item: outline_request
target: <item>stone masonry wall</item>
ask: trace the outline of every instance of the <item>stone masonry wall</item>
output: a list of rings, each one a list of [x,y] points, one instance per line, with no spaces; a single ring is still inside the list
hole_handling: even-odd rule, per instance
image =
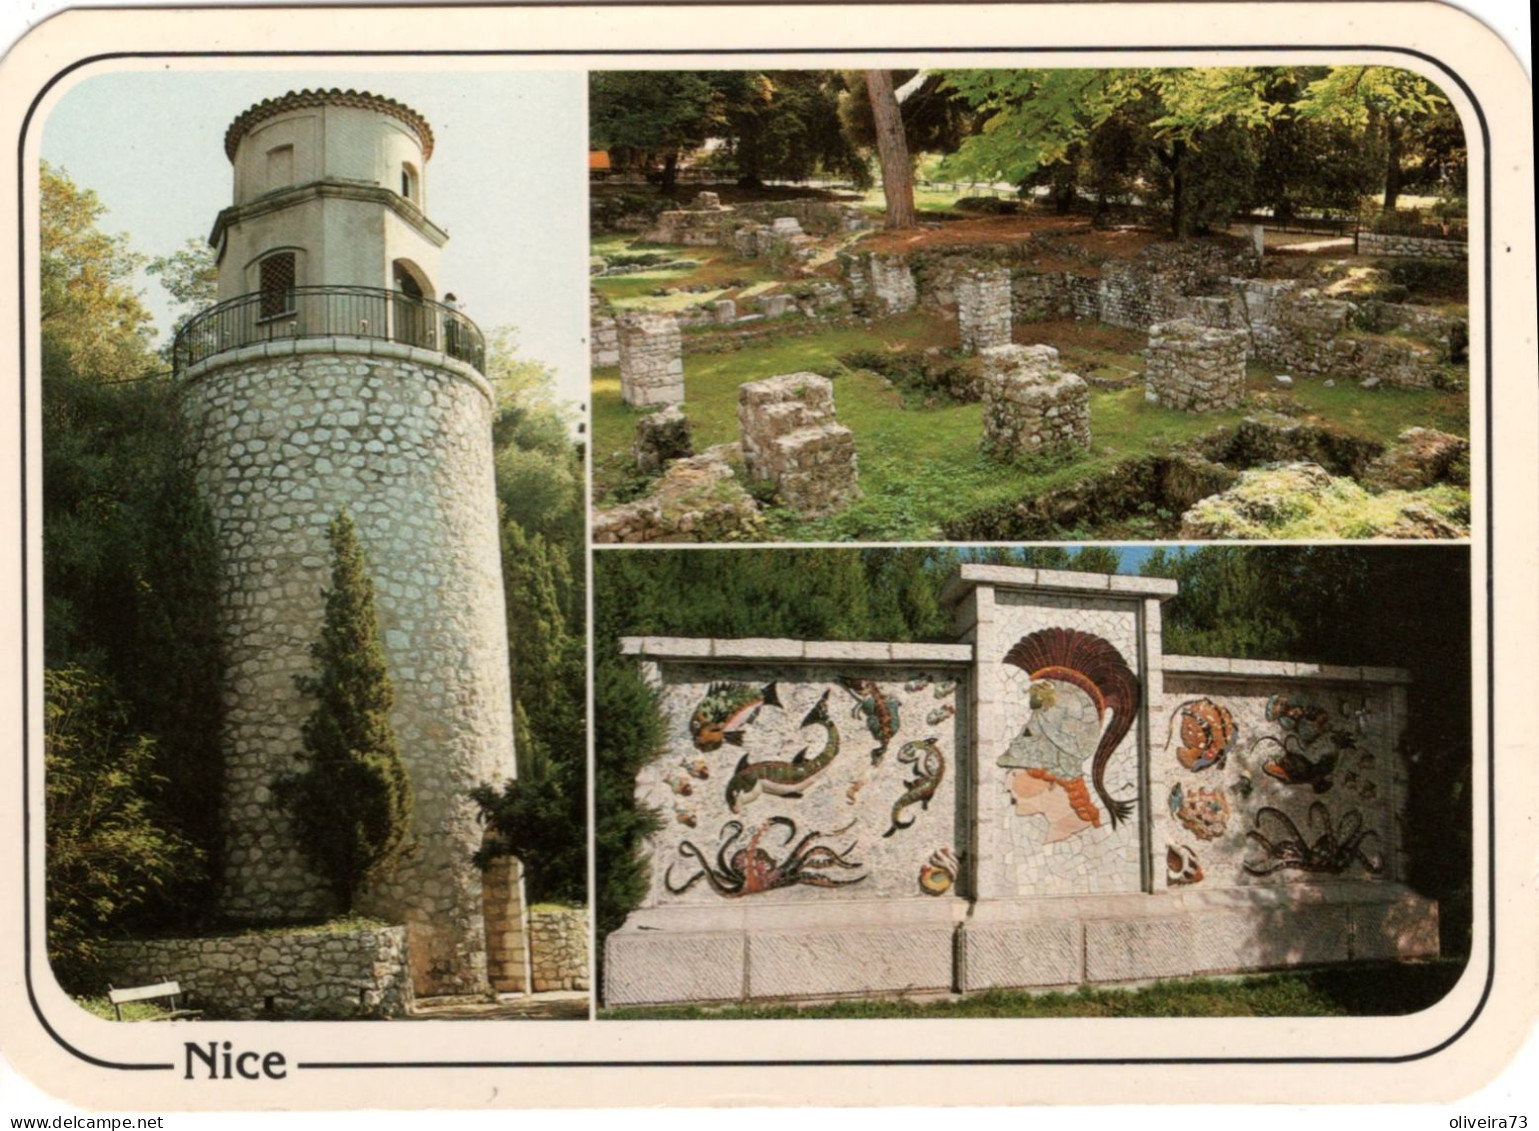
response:
[[[1207,328],[1186,319],[1152,325],[1146,355],[1145,379],[1147,400],[1165,407],[1194,412],[1205,412],[1237,407],[1243,399],[1245,390],[1247,340],[1244,332]]]
[[[851,430],[834,422],[833,382],[815,373],[794,373],[742,384],[739,388],[739,416],[745,472],[750,480],[772,482],[785,505],[807,516],[824,515],[840,508],[858,494],[856,454]]]
[[[530,936],[534,992],[585,990],[590,989],[589,934],[589,916],[586,908],[535,908],[530,910]]]
[[[1006,268],[971,271],[959,281],[956,292],[961,349],[973,354],[997,346],[1010,345],[1012,336],[1012,296],[1010,274]]]
[[[1034,454],[1060,448],[1089,448],[1091,442],[1089,388],[1081,378],[1060,368],[1057,350],[1049,346],[1008,346],[984,350],[984,371],[979,383],[982,392],[985,451],[1004,457]]]
[[[1362,230],[1358,233],[1357,248],[1359,254],[1370,256],[1387,256],[1465,260],[1468,256],[1468,244],[1460,241],[1367,232]]]
[[[219,937],[111,941],[104,945],[104,973],[110,983],[121,988],[176,980],[186,995],[186,1005],[217,1017],[237,1020],[391,1018],[409,1012],[414,1001],[403,927],[331,932],[314,931]]]
[[[618,318],[619,354],[622,400],[633,407],[683,402],[684,398],[682,339],[677,321],[667,314],[627,313]]]
[[[919,298],[912,270],[904,257],[870,254],[840,254],[840,260],[849,283],[851,299],[857,309],[881,316],[903,313],[914,308]]]
[[[590,358],[592,368],[604,368],[618,365],[620,360],[618,327],[615,317],[604,312],[599,296],[590,294]]]
[[[486,990],[481,876],[470,862],[484,835],[467,792],[482,782],[503,780],[514,772],[507,644],[491,444],[492,391],[474,370],[443,355],[386,342],[338,338],[257,346],[224,354],[188,371],[186,411],[198,444],[198,478],[214,514],[224,579],[218,612],[228,660],[225,688],[225,839],[220,911],[229,918],[262,922],[325,915],[333,909],[325,887],[306,865],[288,818],[273,801],[273,781],[300,768],[301,728],[314,703],[295,689],[294,676],[315,671],[309,650],[320,632],[330,571],[327,524],[344,508],[353,516],[376,591],[377,614],[396,702],[391,717],[415,793],[411,852],[361,895],[358,911],[408,926],[414,979],[419,994]]]

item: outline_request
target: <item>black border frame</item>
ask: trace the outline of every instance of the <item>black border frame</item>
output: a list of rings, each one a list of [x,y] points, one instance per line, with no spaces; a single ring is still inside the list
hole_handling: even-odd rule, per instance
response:
[[[1482,138],[1483,157],[1485,341],[1486,641],[1488,870],[1487,885],[1488,946],[1486,979],[1476,1007],[1463,1024],[1444,1040],[1420,1052],[1395,1055],[1268,1057],[1058,1057],[641,1060],[573,1061],[298,1061],[293,1068],[304,1070],[433,1069],[541,1069],[902,1067],[1295,1064],[1399,1064],[1431,1057],[1456,1043],[1471,1029],[1489,1002],[1497,961],[1495,750],[1494,479],[1492,454],[1494,377],[1492,289],[1492,159],[1489,127],[1481,101],[1462,76],[1429,52],[1383,44],[1212,44],[1208,43],[1086,46],[789,48],[686,49],[638,48],[603,50],[530,49],[263,51],[120,51],[85,56],[57,70],[37,91],[23,117],[17,144],[17,304],[20,326],[27,327],[26,145],[40,102],[54,86],[79,69],[109,60],[226,59],[367,59],[499,57],[623,58],[711,56],[926,55],[1015,55],[1140,54],[1170,52],[1261,55],[1321,52],[1377,52],[1418,59],[1435,67],[1462,91],[1474,110]],[[50,1025],[39,1004],[32,979],[31,805],[29,796],[32,674],[27,663],[33,631],[28,616],[32,583],[27,566],[29,544],[26,329],[18,341],[20,427],[20,538],[22,713],[23,970],[29,1005],[44,1031],[68,1054],[97,1067],[127,1071],[175,1071],[173,1063],[121,1062],[96,1057],[70,1044]],[[537,8],[629,7],[626,3],[556,1]],[[511,11],[523,5],[468,3],[451,7]],[[718,0],[707,7],[761,6],[754,0]],[[663,0],[659,7],[695,7],[686,0]],[[862,0],[831,0],[837,6],[864,7]],[[313,10],[352,9],[354,5],[320,4]],[[277,12],[296,5],[275,5],[259,10]],[[920,4],[928,0],[896,0],[899,5]],[[385,4],[380,7],[417,8],[415,4]],[[213,10],[252,10],[211,4]],[[136,9],[168,14],[176,8]]]

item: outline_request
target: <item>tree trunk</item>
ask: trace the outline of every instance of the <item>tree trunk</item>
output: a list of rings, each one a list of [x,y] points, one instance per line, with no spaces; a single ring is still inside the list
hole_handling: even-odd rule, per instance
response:
[[[886,229],[899,229],[916,227],[916,219],[912,170],[900,110],[894,93],[891,72],[884,70],[869,70],[864,73],[873,113],[886,207]]]
[[[1184,240],[1188,237],[1186,211],[1184,197],[1185,184],[1186,144],[1182,139],[1175,139],[1172,144],[1172,158],[1169,164],[1172,175],[1172,232],[1176,240]]]
[[[1403,150],[1403,133],[1401,124],[1391,115],[1386,120],[1386,163],[1382,211],[1387,214],[1395,212],[1404,174],[1401,165]]]
[[[665,195],[670,194],[676,183],[679,157],[677,150],[670,150],[665,159],[660,188],[661,193]]]

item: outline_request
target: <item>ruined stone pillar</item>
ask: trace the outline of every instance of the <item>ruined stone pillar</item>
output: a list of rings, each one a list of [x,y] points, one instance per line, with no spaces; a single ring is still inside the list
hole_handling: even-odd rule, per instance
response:
[[[856,453],[850,429],[835,422],[832,382],[816,373],[792,373],[739,386],[739,414],[745,469],[749,479],[772,483],[787,506],[807,516],[818,516],[840,509],[858,494]]]
[[[961,347],[964,352],[977,353],[987,349],[1012,344],[1011,280],[1008,270],[1003,268],[970,270],[958,280],[956,293]]]
[[[684,391],[681,335],[676,319],[669,315],[638,313],[627,313],[618,319],[620,372],[622,400],[633,407],[679,403],[684,400]]]
[[[1079,376],[1062,370],[1056,349],[1046,345],[1026,346],[1007,345],[983,350],[984,370],[980,383],[984,413],[983,447],[987,452],[1005,458],[1067,448],[1088,449],[1091,443],[1089,388]]]
[[[1245,392],[1247,337],[1245,331],[1205,328],[1190,319],[1154,324],[1150,329],[1145,368],[1146,399],[1161,406],[1191,412],[1207,412],[1239,407]]]

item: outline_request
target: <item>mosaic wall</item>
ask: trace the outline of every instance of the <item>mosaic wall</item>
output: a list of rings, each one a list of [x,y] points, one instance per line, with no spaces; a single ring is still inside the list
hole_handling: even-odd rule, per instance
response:
[[[980,846],[980,867],[995,872],[989,891],[1025,896],[1139,891],[1142,885],[1137,703],[1127,704],[1125,688],[1116,709],[1110,703],[1118,677],[1111,672],[1120,662],[1137,689],[1137,613],[1130,602],[1001,591],[996,594],[998,626],[1011,646],[993,660],[998,705],[990,733],[980,734],[979,809],[992,811],[983,828],[994,830],[992,849]],[[1018,643],[1035,638],[1038,659],[1023,666],[1006,659]],[[1115,736],[1121,709],[1132,713],[1123,737],[1098,759],[1102,735]],[[1045,630],[1074,635],[1056,645],[1065,653],[1057,658],[1039,635]],[[1106,653],[1084,660],[1085,653]]]
[[[652,878],[645,906],[714,905],[750,896],[756,904],[959,895],[958,754],[966,750],[958,704],[966,702],[955,671],[900,667],[731,666],[672,663],[661,666],[663,712],[669,723],[666,752],[638,776],[637,800],[662,812],[668,824],[651,841]]]
[[[1398,733],[1392,688],[1381,685],[1338,685],[1254,679],[1227,681],[1168,673],[1158,711],[1151,711],[1150,802],[1156,890],[1195,885],[1204,888],[1393,877],[1395,737]]]

